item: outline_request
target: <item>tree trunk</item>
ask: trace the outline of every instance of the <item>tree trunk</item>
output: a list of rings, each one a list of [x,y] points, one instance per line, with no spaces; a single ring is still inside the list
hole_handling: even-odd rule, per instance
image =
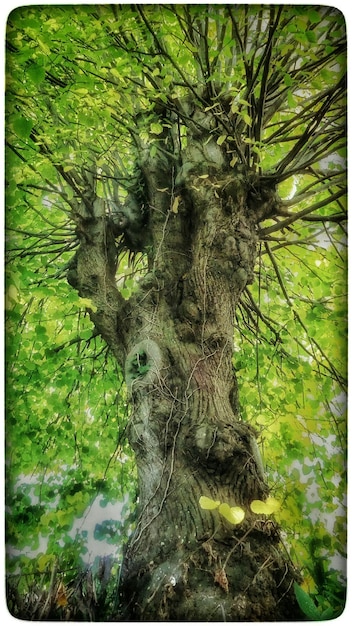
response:
[[[118,618],[129,621],[249,621],[288,620],[301,618],[293,593],[293,580],[297,577],[280,543],[279,531],[274,522],[253,514],[248,506],[255,499],[266,499],[268,492],[254,430],[240,419],[236,378],[232,362],[235,309],[242,291],[252,281],[256,252],[256,227],[262,214],[271,212],[276,201],[274,193],[253,200],[253,178],[226,165],[221,148],[211,139],[206,141],[194,131],[192,138],[171,165],[157,155],[154,159],[147,153],[141,165],[146,182],[149,210],[148,243],[149,271],[140,282],[139,293],[126,304],[115,289],[111,233],[106,218],[95,214],[94,249],[99,251],[93,262],[87,219],[79,227],[83,233],[71,283],[86,297],[92,297],[98,308],[92,318],[120,361],[125,356],[125,375],[132,406],[129,439],[136,456],[139,484],[139,517],[135,532],[127,547],[119,588],[121,610]],[[202,510],[199,505],[200,496],[243,508],[247,514],[240,524],[232,525],[216,511]]]

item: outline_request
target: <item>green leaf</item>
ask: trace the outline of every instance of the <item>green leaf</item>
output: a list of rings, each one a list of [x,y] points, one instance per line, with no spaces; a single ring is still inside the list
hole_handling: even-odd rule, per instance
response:
[[[33,127],[33,123],[31,120],[21,116],[16,116],[12,121],[13,126],[14,130],[18,136],[22,139],[28,139],[31,133]]]
[[[161,134],[163,131],[163,126],[159,123],[151,123],[150,128],[151,133],[157,135]]]
[[[242,111],[241,110],[240,115],[245,122],[248,126],[252,126],[252,119],[250,115],[244,111]]]
[[[31,81],[36,85],[38,85],[44,80],[45,76],[45,70],[43,66],[38,64],[33,64],[28,68],[27,73]]]
[[[284,84],[289,87],[291,87],[293,83],[293,80],[289,73],[288,75],[287,72],[284,76]]]
[[[316,606],[314,602],[310,596],[294,581],[294,590],[297,601],[302,611],[306,617],[311,620],[321,620],[321,612]]]
[[[296,102],[291,91],[289,89],[287,92],[287,102],[289,107],[291,108],[295,108],[296,104]]]
[[[314,10],[315,9],[310,9],[308,12],[308,17],[311,24],[316,24],[321,22],[321,16],[318,11]]]
[[[322,611],[319,619],[322,621],[326,620],[330,620],[339,615],[336,615],[337,611],[334,610],[333,607],[328,607]]]
[[[310,30],[306,31],[306,35],[307,39],[310,43],[316,43],[317,39],[317,37],[314,31],[308,31]]]

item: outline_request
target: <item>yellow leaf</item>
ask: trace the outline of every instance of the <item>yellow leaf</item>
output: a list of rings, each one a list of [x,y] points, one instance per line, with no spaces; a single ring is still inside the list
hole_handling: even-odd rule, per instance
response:
[[[226,139],[227,135],[223,135],[219,136],[217,140],[217,143],[220,147],[223,144]]]
[[[240,524],[243,520],[245,516],[245,511],[240,507],[231,507],[230,511],[234,521],[233,523],[238,524]]]
[[[204,112],[207,112],[212,109],[218,106],[219,106],[219,102],[214,102],[216,103],[211,106],[206,107],[204,110]]]
[[[274,498],[268,497],[266,501],[257,500],[253,500],[250,506],[253,513],[258,514],[262,514],[269,515],[277,511],[280,507],[280,503]]]
[[[220,501],[215,501],[205,496],[201,496],[199,499],[199,504],[202,509],[207,510],[213,510],[219,507],[220,503]]]
[[[248,126],[251,126],[252,124],[252,120],[250,116],[246,113],[242,111],[241,114],[242,117],[245,122]]]
[[[47,567],[48,563],[50,563],[50,564],[55,560],[55,556],[51,554],[43,554],[38,558],[37,563],[37,565],[39,572],[44,572]]]
[[[94,313],[97,311],[97,307],[94,304],[91,299],[79,297],[79,306],[80,306],[91,309]]]
[[[51,53],[51,51],[49,47],[44,42],[39,39],[37,39],[37,42],[42,50],[43,50],[44,53],[48,58]]]
[[[267,514],[267,506],[265,502],[260,500],[253,500],[250,505],[250,507],[253,513],[260,514]]]
[[[273,497],[269,496],[266,501],[267,506],[270,508],[272,513],[274,513],[280,509],[281,505],[281,503]]]
[[[61,607],[65,607],[68,603],[66,591],[65,587],[62,582],[60,582],[56,595],[56,602],[57,606]]]
[[[17,288],[15,285],[11,284],[8,288],[6,293],[5,304],[5,308],[8,309],[12,308],[13,305],[19,302],[19,293]]]
[[[239,524],[244,520],[245,514],[244,510],[240,507],[231,507],[226,503],[222,503],[219,508],[219,512],[226,520],[235,525]]]
[[[178,213],[178,209],[181,196],[176,196],[174,200],[172,205],[172,209],[171,209],[173,213],[177,214]]]
[[[302,589],[307,593],[310,594],[314,593],[313,594],[317,592],[316,584],[312,576],[308,574],[304,579],[304,580],[301,585]]]

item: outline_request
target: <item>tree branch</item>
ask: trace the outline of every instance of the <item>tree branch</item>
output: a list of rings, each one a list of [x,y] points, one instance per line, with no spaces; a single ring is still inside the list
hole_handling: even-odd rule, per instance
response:
[[[183,81],[185,86],[192,92],[196,99],[196,101],[201,99],[199,94],[195,91],[194,87],[187,79],[184,73],[176,62],[174,58],[169,53],[162,45],[155,33],[155,30],[151,26],[148,21],[144,12],[141,5],[135,5],[144,22],[148,30],[151,34],[154,41],[157,49],[159,50],[160,54],[169,60]],[[203,103],[206,104],[206,102]]]
[[[342,189],[321,201],[316,203],[313,205],[283,220],[278,223],[266,228],[260,230],[259,234],[262,238],[272,233],[282,229],[286,228],[293,223],[299,219],[306,216],[315,211],[320,209],[336,200],[344,195],[346,190]],[[325,215],[323,219],[327,219]]]
[[[339,81],[337,86],[330,89],[320,108],[306,128],[306,129],[301,137],[276,169],[276,174],[278,175],[282,174],[287,167],[299,153],[309,140],[318,127],[325,114],[328,112],[333,102],[343,94],[345,86],[345,80],[344,78]]]

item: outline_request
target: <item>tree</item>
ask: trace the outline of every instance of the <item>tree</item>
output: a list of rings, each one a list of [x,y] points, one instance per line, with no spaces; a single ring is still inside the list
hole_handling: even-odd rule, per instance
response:
[[[112,371],[124,373],[130,416],[121,420],[115,452],[120,451],[124,428],[134,453],[138,477],[137,521],[124,555],[115,620],[251,621],[300,619],[305,600],[296,592],[300,578],[280,537],[280,527],[272,515],[279,501],[271,497],[257,441],[276,436],[271,423],[284,402],[287,418],[278,426],[292,462],[303,447],[305,435],[324,438],[328,432],[344,441],[343,398],[346,359],[337,340],[345,333],[343,240],[345,235],[346,43],[343,15],[331,7],[152,5],[19,8],[9,16],[7,36],[8,95],[7,99],[8,209],[10,276],[8,283],[10,324],[35,334],[34,353],[19,384],[25,387],[60,367],[52,393],[62,385],[66,409],[54,412],[50,388],[41,410],[28,422],[25,441],[38,437],[37,429],[45,428],[49,463],[37,462],[40,468],[53,469],[66,481],[65,461],[50,444],[68,430],[75,449],[75,485],[68,481],[65,496],[71,512],[60,510],[64,528],[73,509],[81,511],[104,482],[82,468],[82,457],[92,451],[84,439],[85,428],[74,423],[77,390],[83,377],[89,399],[85,414],[90,416],[98,365],[106,378],[102,400],[107,412],[116,400]],[[77,315],[78,305],[90,315],[73,337],[65,331],[66,316],[48,330],[47,321],[65,297],[66,315]],[[10,482],[14,491],[16,409],[25,411],[17,394],[9,396]],[[276,443],[265,455],[283,497],[282,511],[291,505],[287,479],[276,467]],[[34,520],[54,525],[57,515],[27,501]],[[19,374],[17,355],[23,348],[19,341],[9,349],[12,382]],[[84,374],[84,359],[94,349],[105,354]],[[30,447],[26,444],[20,471],[33,471]],[[75,347],[75,369],[64,367],[62,359]],[[333,490],[336,471],[326,465],[325,481]],[[286,393],[278,381],[281,373],[290,378]],[[106,460],[89,457],[101,472]],[[334,343],[329,339],[327,329],[334,328]],[[337,483],[344,492],[341,469]],[[50,333],[60,337],[53,346]]]

